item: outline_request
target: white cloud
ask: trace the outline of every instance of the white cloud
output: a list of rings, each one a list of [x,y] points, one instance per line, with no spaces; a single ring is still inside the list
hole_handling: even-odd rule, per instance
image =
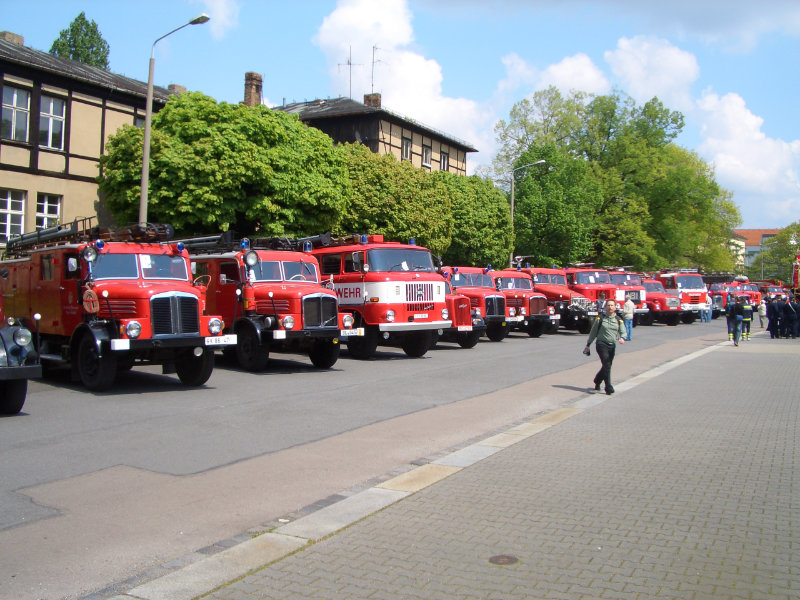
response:
[[[238,25],[239,10],[240,10],[239,0],[200,0],[200,4],[204,6],[206,12],[211,18],[208,24],[213,38],[218,40],[224,38],[226,34]]]
[[[800,139],[789,142],[768,137],[762,132],[763,119],[750,111],[742,97],[733,93],[722,96],[706,91],[697,104],[703,118],[701,133],[702,141],[698,151],[714,164],[717,180],[723,188],[737,191],[734,200],[742,209],[745,225],[754,226],[781,226],[796,221],[800,210]]]
[[[639,103],[644,103],[656,96],[669,108],[684,111],[690,110],[694,105],[690,93],[690,86],[698,79],[700,71],[696,58],[693,54],[680,49],[665,40],[643,36],[636,36],[632,38],[621,38],[615,50],[605,52],[604,56],[627,93]]]
[[[583,91],[596,94],[608,93],[611,88],[609,81],[602,72],[585,53],[578,53],[546,68],[541,75],[538,88],[543,89],[551,85],[566,93],[573,91]]]

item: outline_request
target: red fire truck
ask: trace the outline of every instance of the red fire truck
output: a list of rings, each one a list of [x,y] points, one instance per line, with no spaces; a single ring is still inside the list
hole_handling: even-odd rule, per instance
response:
[[[530,337],[539,337],[547,330],[553,330],[557,328],[560,315],[555,314],[554,308],[548,306],[547,297],[538,292],[534,291],[531,276],[516,269],[508,269],[491,272],[496,288],[506,296],[506,306],[515,309],[519,320],[511,328],[527,332]]]
[[[557,268],[531,267],[523,267],[521,271],[530,275],[534,285],[533,289],[545,295],[555,314],[560,316],[560,324],[567,329],[576,329],[583,334],[588,333],[591,327],[592,321],[598,314],[596,303],[581,294],[570,289],[567,285],[566,270]]]
[[[673,294],[668,294],[661,282],[654,279],[644,278],[641,281],[647,293],[645,302],[649,312],[639,316],[639,323],[645,325],[650,325],[655,321],[664,323],[670,326],[675,326],[679,324],[683,313],[681,306],[680,298]]]
[[[33,321],[34,308],[41,314],[37,349],[44,365],[69,365],[73,379],[92,391],[111,388],[118,371],[139,364],[162,365],[164,373],[176,373],[183,384],[193,386],[203,385],[213,372],[215,350],[236,343],[236,335],[222,335],[224,324],[219,317],[205,314],[206,287],[190,278],[189,256],[181,244],[169,243],[173,228],[159,225],[136,226],[115,231],[92,226],[92,219],[88,218],[26,234],[8,241],[5,257],[0,266],[8,270],[8,277],[0,280],[6,313],[20,315],[26,324]]]
[[[235,354],[240,367],[250,371],[263,370],[267,365],[270,352],[295,352],[306,353],[316,368],[328,369],[339,359],[340,337],[363,336],[364,328],[354,328],[352,315],[339,313],[335,291],[321,285],[317,259],[301,250],[296,241],[283,238],[244,239],[235,242],[231,231],[220,235],[183,240],[192,257],[194,275],[208,278],[208,310],[223,317],[227,331],[237,335]]]
[[[482,318],[485,324],[487,337],[492,341],[502,341],[508,333],[508,322],[516,322],[516,311],[514,317],[507,317],[505,295],[496,290],[488,268],[461,266],[451,267],[441,267],[440,272],[447,278],[454,291],[467,297],[470,301],[473,316]]]
[[[597,305],[598,309],[600,309],[605,300],[612,299],[616,300],[617,286],[612,283],[608,271],[596,268],[590,263],[582,263],[566,269],[566,277],[568,287],[575,292],[579,293],[586,297]],[[622,310],[620,305],[617,310]]]
[[[735,289],[737,298],[740,296],[746,297],[756,310],[761,301],[762,297],[762,293],[757,285],[750,282],[746,276],[739,276],[727,284]]]
[[[9,415],[19,413],[24,405],[27,393],[27,379],[32,378],[37,378],[41,376],[41,367],[38,354],[35,349],[33,343],[34,337],[31,331],[19,320],[12,317],[6,318],[3,308],[3,304],[0,298],[0,414]],[[0,268],[0,277],[6,278],[9,274],[7,268]],[[38,326],[40,314],[33,315],[34,323]]]
[[[435,338],[445,341],[458,343],[462,348],[469,349],[474,347],[487,329],[483,319],[479,316],[479,312],[472,308],[470,298],[455,291],[445,276],[446,294],[446,304],[452,323],[450,327],[441,331]]]
[[[681,300],[681,308],[684,312],[681,318],[683,323],[690,324],[699,317],[701,310],[707,310],[711,308],[711,302],[706,285],[697,269],[682,269],[678,270],[664,270],[656,274],[656,279],[661,282],[667,292],[677,295]]]
[[[642,283],[642,279],[639,274],[621,270],[609,270],[609,274],[612,282],[617,288],[615,300],[620,310],[629,296],[635,305],[634,323],[638,323],[643,317],[646,321],[649,310],[647,302],[647,292]]]
[[[364,360],[373,356],[378,344],[399,345],[409,357],[422,357],[433,344],[433,335],[452,326],[445,299],[445,280],[435,269],[430,251],[413,243],[385,242],[382,235],[352,235],[336,239],[325,234],[299,240],[313,242],[312,254],[318,259],[323,279],[330,276],[339,300],[340,309],[353,317],[356,327],[365,329],[362,337],[350,337],[347,342],[350,355]]]

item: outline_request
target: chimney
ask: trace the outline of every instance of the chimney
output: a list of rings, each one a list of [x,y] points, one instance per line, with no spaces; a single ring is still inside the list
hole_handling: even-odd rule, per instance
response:
[[[187,87],[177,84],[168,84],[168,91],[169,95],[179,95],[187,91]]]
[[[15,44],[20,46],[24,46],[24,40],[23,36],[7,31],[2,31],[0,34],[0,39],[1,39],[7,42]]]
[[[262,103],[262,78],[261,74],[253,72],[247,72],[245,75],[245,80],[244,99],[243,104],[247,106],[256,106]]]
[[[375,108],[381,108],[381,93],[372,93],[370,94],[364,94],[364,105]]]

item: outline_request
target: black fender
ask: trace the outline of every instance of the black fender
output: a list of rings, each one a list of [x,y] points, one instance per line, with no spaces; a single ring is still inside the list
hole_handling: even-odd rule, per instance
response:
[[[263,346],[266,340],[267,344],[271,338],[266,336],[265,332],[271,328],[271,323],[267,322],[271,317],[257,316],[259,317],[241,317],[234,322],[232,329],[234,333],[238,334],[245,328],[252,330],[256,335]]]
[[[79,380],[76,362],[71,358],[77,354],[78,343],[84,335],[92,335],[97,346],[99,356],[103,356],[104,346],[110,353],[110,341],[112,337],[111,329],[112,325],[108,322],[104,321],[97,321],[80,324],[73,332],[69,342],[69,361],[72,380]]]

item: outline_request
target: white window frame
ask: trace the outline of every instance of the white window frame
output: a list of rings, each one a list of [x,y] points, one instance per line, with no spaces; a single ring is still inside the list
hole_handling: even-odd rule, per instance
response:
[[[63,150],[64,144],[65,110],[66,108],[66,102],[64,99],[52,96],[42,95],[39,123],[39,146],[45,148],[59,150]],[[61,106],[60,114],[54,112],[54,105],[59,102]],[[54,143],[54,134],[58,136],[57,143]],[[45,143],[42,143],[43,133],[45,136]],[[55,132],[58,125],[58,133]]]
[[[61,208],[63,201],[63,197],[59,195],[39,193],[37,197],[36,212],[36,229],[42,229],[58,225],[61,221]]]
[[[449,152],[440,152],[440,170],[445,171],[449,170]]]
[[[412,139],[403,137],[401,144],[401,160],[410,161],[411,159]]]
[[[27,196],[26,191],[0,188],[0,241],[5,241],[11,236],[21,235],[23,233],[24,221],[24,212]]]
[[[29,132],[30,101],[31,95],[31,91],[11,86],[3,85],[2,100],[2,117],[4,121],[10,112],[10,121],[11,127],[9,136],[3,136],[3,139],[20,142],[28,142]],[[17,130],[21,121],[24,123],[24,139],[17,138]],[[25,107],[19,105],[20,100],[19,95],[25,94]],[[10,91],[12,95],[11,103],[7,103],[7,95]]]
[[[432,147],[428,146],[422,146],[422,166],[429,167],[431,166]]]

